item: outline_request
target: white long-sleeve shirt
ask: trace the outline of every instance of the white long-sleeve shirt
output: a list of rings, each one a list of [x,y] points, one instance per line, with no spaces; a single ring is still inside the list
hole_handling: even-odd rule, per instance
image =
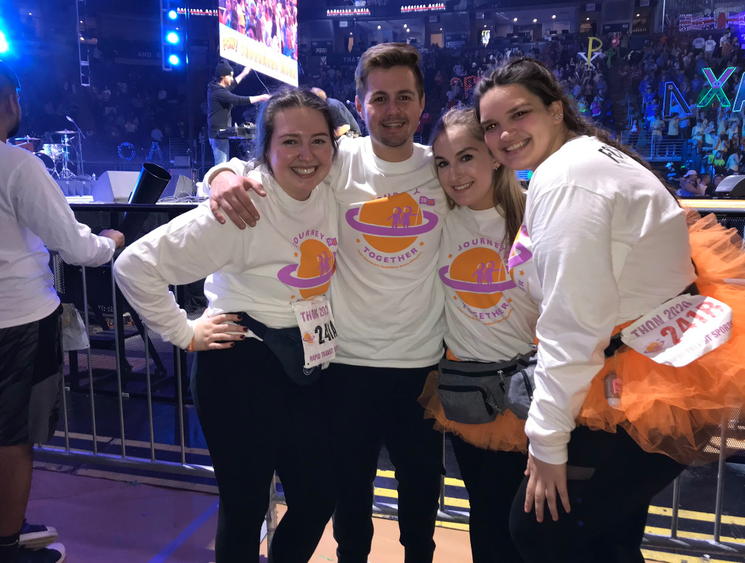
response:
[[[272,329],[298,326],[290,303],[327,292],[334,269],[337,246],[337,228],[336,205],[328,185],[322,184],[312,191],[307,201],[297,201],[286,194],[270,175],[257,170],[250,173],[251,177],[263,183],[267,198],[254,197],[254,202],[262,217],[256,228],[241,230],[231,223],[222,226],[214,219],[207,202],[147,234],[125,250],[115,263],[116,280],[123,294],[150,327],[176,346],[186,349],[194,335],[193,322],[188,320],[167,288],[169,284],[186,284],[206,277],[205,294],[209,300],[210,314],[229,312],[245,312]]]
[[[505,220],[494,207],[480,212],[463,207],[451,210],[446,219],[440,248],[439,277],[444,289],[447,326],[445,341],[452,353],[460,360],[489,362],[504,360],[529,352],[534,340],[536,321],[538,317],[538,305],[530,296],[516,285],[507,272],[507,263],[502,258],[506,252],[504,241],[506,226]]]
[[[16,326],[45,318],[57,308],[60,302],[53,285],[53,275],[49,267],[49,255],[47,248],[58,252],[66,263],[85,266],[98,266],[110,260],[115,250],[114,240],[92,234],[90,228],[78,222],[58,186],[52,179],[38,158],[26,150],[0,143],[0,328]]]
[[[604,364],[604,353],[615,326],[644,315],[683,290],[695,280],[685,214],[653,174],[629,157],[591,137],[578,137],[568,142],[539,166],[531,179],[524,223],[528,235],[521,238],[522,248],[512,254],[519,256],[511,270],[515,281],[528,280],[530,294],[540,301],[540,314],[537,325],[539,343],[536,388],[526,428],[532,454],[543,461],[554,464],[567,463],[567,442],[592,380]]]
[[[444,295],[437,273],[440,237],[447,210],[446,199],[436,176],[430,147],[415,144],[412,157],[399,163],[386,162],[374,155],[369,137],[343,138],[340,142],[339,153],[328,179],[339,205],[339,270],[332,280],[331,302],[340,338],[335,362],[353,365],[399,368],[420,368],[435,364],[442,357],[442,340],[445,332]],[[245,164],[233,158],[229,163],[211,169],[205,177],[205,185],[223,169],[240,174]]]

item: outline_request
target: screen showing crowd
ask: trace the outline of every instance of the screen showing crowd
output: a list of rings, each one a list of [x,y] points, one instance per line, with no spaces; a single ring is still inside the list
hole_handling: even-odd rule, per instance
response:
[[[223,57],[293,85],[298,85],[297,62],[297,0],[219,0],[220,44],[220,53]]]

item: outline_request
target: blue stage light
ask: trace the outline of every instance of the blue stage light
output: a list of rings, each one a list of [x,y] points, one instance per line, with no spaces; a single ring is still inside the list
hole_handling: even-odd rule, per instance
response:
[[[175,44],[179,43],[180,39],[179,35],[175,32],[171,31],[166,35],[166,39],[169,43],[174,44]]]
[[[168,17],[172,20],[176,20],[178,16],[178,14],[176,10],[170,10],[168,13]]]
[[[171,54],[168,60],[170,64],[174,66],[178,66],[181,62],[179,57],[175,54]]]
[[[10,46],[5,35],[1,30],[0,32],[0,54],[2,54],[6,53],[10,50]]]

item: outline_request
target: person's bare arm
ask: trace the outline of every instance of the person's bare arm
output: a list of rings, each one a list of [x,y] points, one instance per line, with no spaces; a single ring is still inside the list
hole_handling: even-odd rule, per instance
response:
[[[244,78],[248,76],[252,69],[248,66],[245,66],[242,72],[237,76],[235,78],[236,83],[240,83]]]

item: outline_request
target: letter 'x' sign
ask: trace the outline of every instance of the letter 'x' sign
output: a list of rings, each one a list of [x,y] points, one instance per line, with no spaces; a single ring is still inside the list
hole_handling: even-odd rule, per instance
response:
[[[716,78],[711,68],[704,68],[703,72],[711,88],[703,92],[697,107],[702,108],[708,106],[716,97],[723,107],[730,107],[731,104],[723,90],[724,85],[736,69],[735,67],[728,67],[719,78]]]

